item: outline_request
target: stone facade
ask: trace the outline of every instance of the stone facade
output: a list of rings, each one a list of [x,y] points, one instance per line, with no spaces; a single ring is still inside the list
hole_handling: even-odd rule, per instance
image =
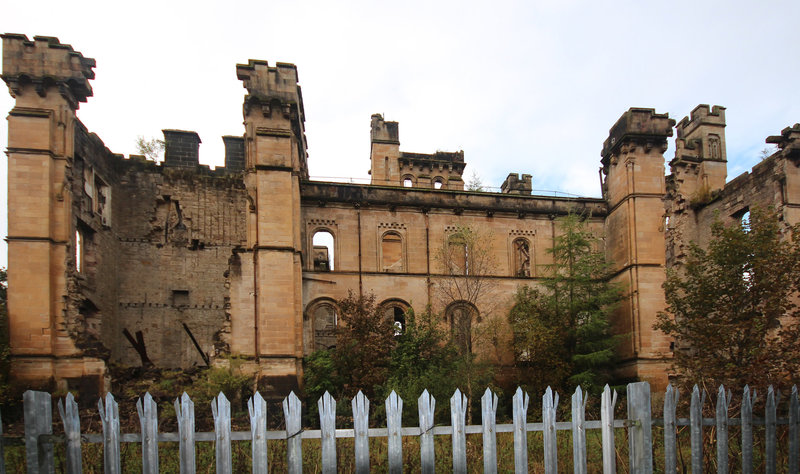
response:
[[[629,109],[613,127],[602,149],[602,199],[531,196],[531,175],[510,173],[500,193],[464,191],[464,151],[425,154],[400,151],[399,125],[374,114],[371,119],[371,185],[310,181],[307,168],[303,104],[295,65],[252,60],[235,68],[246,89],[242,136],[224,136],[226,166],[212,170],[198,163],[199,136],[192,131],[164,130],[165,160],[162,164],[111,153],[76,117],[77,106],[91,96],[94,62],[54,38],[5,34],[3,38],[3,78],[17,102],[9,114],[9,311],[13,375],[33,382],[54,378],[63,388],[106,387],[107,362],[182,367],[223,361],[222,356],[237,355],[278,395],[298,386],[303,358],[315,349],[335,345],[336,301],[353,292],[373,295],[401,329],[404,309],[431,307],[453,326],[464,318],[501,321],[491,343],[471,346],[500,365],[513,364],[505,318],[518,285],[536,285],[550,259],[548,251],[558,231],[554,218],[573,212],[586,214],[590,228],[605,236],[606,253],[614,268],[614,279],[628,288],[628,296],[615,315],[614,326],[622,337],[620,375],[665,384],[671,341],[651,328],[656,314],[664,308],[664,267],[678,264],[689,241],[708,239],[708,223],[719,213],[735,218],[753,204],[778,204],[787,222],[798,222],[800,175],[797,170],[799,125],[769,139],[781,149],[747,174],[725,185],[724,107],[700,106],[677,124],[677,149],[669,177],[664,177],[664,154],[676,121],[651,109]],[[436,256],[454,231],[466,226],[484,231],[492,256],[491,292],[474,302],[445,300],[440,291],[453,277]]]

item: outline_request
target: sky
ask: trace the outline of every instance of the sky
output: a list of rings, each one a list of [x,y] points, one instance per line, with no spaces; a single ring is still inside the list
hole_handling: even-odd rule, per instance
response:
[[[114,153],[134,154],[136,137],[162,138],[161,129],[194,130],[201,136],[200,162],[222,166],[225,151],[220,136],[243,134],[241,103],[245,92],[235,73],[235,65],[251,59],[296,63],[304,100],[310,174],[320,179],[345,178],[360,182],[368,180],[370,115],[380,112],[387,121],[399,121],[401,150],[425,153],[465,150],[466,178],[475,173],[487,187],[499,187],[509,172],[532,174],[534,190],[600,197],[599,152],[611,126],[629,107],[650,107],[679,121],[699,103],[725,106],[729,180],[757,164],[766,137],[800,121],[800,94],[797,90],[800,1],[761,1],[507,1],[267,1],[53,2],[45,0],[34,3],[3,1],[0,31],[56,37],[97,61],[94,96],[80,106],[78,116]],[[0,167],[0,234],[7,234],[7,160]],[[0,149],[7,149],[7,121],[0,121]],[[15,100],[2,92],[0,110],[10,111]],[[0,248],[0,267],[7,264],[5,241]],[[666,161],[674,156],[674,143],[670,143]]]

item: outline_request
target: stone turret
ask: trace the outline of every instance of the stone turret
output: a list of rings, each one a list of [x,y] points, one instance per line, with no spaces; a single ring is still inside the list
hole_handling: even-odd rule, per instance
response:
[[[606,223],[606,259],[612,263],[613,281],[622,285],[628,296],[615,312],[614,325],[616,334],[624,334],[618,349],[621,361],[619,376],[647,380],[659,386],[666,385],[667,366],[661,358],[670,351],[670,339],[652,329],[657,314],[665,308],[664,295],[662,288],[665,276],[664,213],[664,153],[675,122],[666,114],[657,114],[654,109],[632,108],[625,112],[611,129],[601,154],[604,176],[604,195],[610,211]]]
[[[508,194],[530,195],[532,191],[532,175],[523,173],[521,179],[519,174],[511,172],[501,186],[501,193]]]
[[[236,65],[237,76],[247,90],[243,106],[244,126],[244,180],[250,202],[247,229],[247,254],[241,259],[241,278],[232,284],[232,293],[251,295],[251,304],[239,306],[231,312],[232,353],[254,357],[258,366],[259,376],[270,389],[269,395],[284,396],[291,390],[296,390],[302,377],[303,337],[302,282],[303,238],[300,207],[300,181],[308,179],[307,157],[302,96],[295,65],[283,63],[270,67],[266,61],[250,60],[248,64]]]
[[[676,151],[674,159],[670,162],[671,182],[677,192],[690,199],[704,199],[725,186],[727,170],[725,131],[725,108],[720,106],[709,107],[709,105],[700,104],[692,111],[689,117],[684,117],[677,125]]]
[[[9,182],[8,205],[8,284],[13,289],[8,296],[8,310],[12,376],[35,385],[54,378],[61,389],[67,389],[67,379],[99,388],[105,387],[105,363],[100,359],[84,355],[70,336],[64,319],[68,290],[69,262],[75,262],[78,235],[69,191],[68,170],[74,162],[74,141],[77,119],[75,113],[79,105],[93,95],[89,80],[94,79],[95,62],[53,37],[35,36],[32,41],[22,34],[4,34],[2,76],[16,102],[8,117],[8,170]]]
[[[381,114],[372,114],[370,134],[371,142],[371,152],[370,156],[371,164],[370,174],[371,178],[371,184],[397,186],[401,184],[398,159],[400,155],[399,146],[399,122],[386,122]]]

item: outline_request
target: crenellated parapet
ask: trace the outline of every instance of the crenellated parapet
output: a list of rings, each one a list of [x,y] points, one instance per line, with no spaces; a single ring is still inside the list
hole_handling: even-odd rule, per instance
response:
[[[631,108],[623,114],[609,132],[609,136],[604,142],[601,154],[604,168],[608,167],[614,156],[627,152],[629,146],[643,146],[648,149],[655,148],[661,149],[662,154],[666,149],[667,139],[673,135],[674,119],[670,119],[668,114],[657,114],[653,108]]]
[[[791,127],[787,127],[782,130],[780,135],[774,136],[770,136],[766,139],[766,143],[775,144],[778,148],[780,153],[784,156],[791,159],[796,162],[800,159],[800,123],[796,123]]]
[[[77,109],[80,102],[84,102],[94,94],[89,81],[95,77],[93,69],[96,65],[94,58],[87,58],[67,44],[62,44],[56,37],[34,36],[33,42],[24,34],[2,34],[3,50],[3,61],[2,78],[8,86],[13,98],[23,93],[24,86],[32,84],[39,95],[44,97],[50,87],[56,86],[60,93],[73,109]]]

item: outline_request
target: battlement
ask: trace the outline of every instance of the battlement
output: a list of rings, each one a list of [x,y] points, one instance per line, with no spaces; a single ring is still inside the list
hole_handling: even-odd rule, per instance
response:
[[[453,152],[437,151],[432,154],[401,152],[400,158],[402,162],[404,160],[413,161],[419,161],[442,162],[451,164],[464,163],[464,150]]]
[[[653,108],[631,108],[626,111],[609,131],[609,136],[604,142],[601,153],[603,165],[607,166],[611,156],[619,151],[620,147],[626,142],[633,140],[640,142],[650,141],[658,144],[665,143],[667,138],[673,136],[674,119],[670,119],[668,114],[657,114]]]
[[[248,92],[247,102],[254,99],[267,103],[272,100],[277,99],[284,104],[298,104],[300,113],[303,114],[301,89],[298,83],[297,67],[293,64],[277,62],[275,67],[270,67],[267,61],[250,59],[248,64],[236,64],[237,78],[242,81]]]
[[[77,110],[79,102],[84,102],[94,94],[89,81],[95,77],[93,69],[96,65],[95,59],[87,58],[67,44],[62,44],[56,37],[34,36],[33,42],[24,34],[2,34],[3,50],[3,59],[2,78],[8,86],[13,98],[22,93],[22,87],[26,84],[34,84],[38,94],[44,96],[49,86],[58,86],[61,93],[73,108]]]
[[[725,112],[726,108],[722,106],[716,105],[712,108],[707,104],[700,104],[691,111],[690,116],[686,116],[678,122],[676,127],[678,140],[684,138],[691,134],[696,128],[702,125],[711,125],[725,127],[726,123],[725,118]]]
[[[794,159],[800,159],[800,123],[796,123],[791,127],[784,128],[779,136],[770,136],[766,139],[766,143],[775,144],[785,156]]]
[[[385,122],[381,114],[373,114],[371,117],[371,142],[376,143],[399,144],[399,124],[395,121]]]
[[[528,174],[522,174],[520,179],[520,175],[516,173],[509,173],[506,179],[501,186],[501,193],[506,194],[530,195],[532,191],[532,175]]]

